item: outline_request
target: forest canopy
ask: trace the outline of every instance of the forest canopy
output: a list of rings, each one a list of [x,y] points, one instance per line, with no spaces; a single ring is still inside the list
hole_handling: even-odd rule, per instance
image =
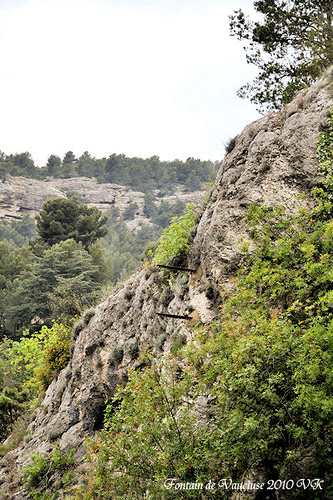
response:
[[[123,154],[113,154],[106,158],[96,159],[86,151],[77,159],[72,151],[68,151],[62,159],[58,156],[52,154],[48,159],[46,166],[37,167],[34,162],[29,152],[7,155],[0,151],[0,180],[4,181],[7,175],[28,177],[42,180],[48,177],[62,178],[81,177],[95,177],[99,183],[117,183],[145,193],[155,189],[161,189],[166,193],[174,191],[175,186],[182,185],[187,191],[201,190],[204,184],[214,180],[218,167],[218,162],[204,161],[190,157],[185,162],[177,159],[170,161],[161,161],[159,157],[155,156],[145,159],[137,157],[130,158]]]

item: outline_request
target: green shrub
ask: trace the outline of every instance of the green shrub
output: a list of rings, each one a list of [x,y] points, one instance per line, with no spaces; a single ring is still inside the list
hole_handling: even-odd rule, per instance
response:
[[[159,240],[155,255],[152,261],[156,264],[166,264],[175,257],[185,255],[189,248],[191,241],[190,233],[195,224],[195,213],[193,205],[187,205],[187,212],[182,216],[172,218],[172,224],[164,230],[160,239]]]
[[[171,342],[170,353],[174,356],[176,356],[180,350],[186,343],[187,340],[185,335],[183,334],[176,334],[171,337]]]
[[[58,445],[56,445],[55,449],[51,452],[45,455],[38,452],[31,457],[32,464],[24,468],[22,474],[22,480],[32,491],[32,497],[37,500],[41,500],[45,498],[55,499],[59,493],[59,488],[63,489],[71,484],[74,475],[69,472],[75,466],[74,450],[69,450],[67,454],[60,450]],[[52,486],[52,475],[57,472],[61,475],[60,480],[57,477],[57,492],[47,495],[44,490]]]
[[[188,469],[187,477],[190,481],[192,468],[202,460],[199,446],[192,447],[201,440],[197,419],[185,409],[180,408],[185,392],[173,382],[172,375],[174,368],[167,363],[164,370],[159,370],[154,364],[141,371],[132,371],[128,384],[107,407],[104,428],[98,438],[90,441],[89,457],[92,467],[91,473],[88,477],[88,485],[82,487],[76,498],[82,498],[80,493],[86,493],[86,499],[106,499],[111,500],[149,498],[163,500],[175,498],[174,492],[169,491],[161,486],[167,477],[182,477]],[[187,498],[201,498],[196,496],[197,491]],[[177,410],[177,419],[174,414]]]
[[[57,343],[52,344],[47,347],[44,354],[44,359],[42,364],[38,367],[37,372],[37,378],[43,390],[46,390],[52,381],[52,380],[62,369],[66,367],[71,357],[70,350],[71,343],[69,339],[58,339]]]
[[[34,486],[42,482],[49,468],[49,464],[45,458],[38,452],[31,457],[33,464],[25,468],[22,474],[22,478],[23,482],[30,486]]]

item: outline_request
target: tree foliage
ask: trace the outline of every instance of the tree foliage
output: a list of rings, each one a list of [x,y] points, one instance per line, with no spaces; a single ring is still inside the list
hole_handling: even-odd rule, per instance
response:
[[[58,155],[51,154],[47,161],[46,166],[36,167],[29,152],[13,155],[7,155],[0,151],[0,181],[5,182],[8,175],[17,176],[24,176],[29,178],[44,179],[49,176],[57,178],[84,177],[96,178],[98,182],[103,183],[107,182],[120,184],[142,192],[148,192],[157,189],[165,193],[174,193],[181,186],[190,191],[203,189],[205,184],[214,180],[219,163],[208,160],[204,161],[190,157],[185,162],[177,159],[170,161],[161,161],[157,155],[149,158],[129,157],[123,154],[112,154],[107,158],[94,158],[86,151],[77,159],[72,151],[68,151],[62,160]]]
[[[230,27],[232,35],[245,42],[246,58],[248,63],[254,64],[259,70],[259,74],[252,83],[244,85],[238,92],[239,97],[246,97],[259,106],[259,110],[280,108],[284,104],[289,103],[297,91],[314,82],[323,71],[327,67],[333,63],[333,2],[329,0],[311,0],[306,2],[299,0],[254,0],[254,10],[260,14],[260,19],[251,21],[240,8],[230,16]]]
[[[72,240],[66,240],[54,245],[50,248],[43,252],[41,256],[35,256],[33,266],[21,273],[12,283],[8,291],[7,316],[10,321],[15,321],[20,325],[26,325],[34,319],[48,322],[52,319],[61,318],[63,321],[81,313],[85,308],[94,304],[98,298],[100,289],[106,278],[98,252],[93,256],[79,243]]]
[[[0,440],[6,438],[10,432],[14,423],[22,414],[28,410],[39,395],[43,394],[53,379],[67,364],[70,358],[71,332],[71,326],[54,322],[51,328],[43,326],[40,331],[30,335],[29,329],[25,331],[20,341],[15,341],[5,338],[0,344]]]
[[[68,199],[62,198],[50,199],[44,203],[42,208],[36,217],[37,223],[37,231],[40,238],[49,246],[51,246],[62,241],[73,238],[76,242],[80,242],[87,248],[98,239],[107,234],[107,229],[104,227],[107,219],[96,207],[89,207],[84,204],[80,204],[77,195]]]

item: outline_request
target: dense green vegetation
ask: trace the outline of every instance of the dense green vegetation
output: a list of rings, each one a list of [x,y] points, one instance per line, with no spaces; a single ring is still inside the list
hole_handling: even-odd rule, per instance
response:
[[[166,264],[171,261],[172,258],[176,256],[181,259],[187,254],[191,241],[191,230],[195,224],[195,211],[193,205],[188,205],[186,213],[181,216],[172,218],[170,226],[165,228],[157,244],[153,259],[154,263],[159,264]]]
[[[133,218],[136,208],[129,206],[122,216],[117,208],[111,208],[104,217],[99,210],[80,204],[77,197],[48,200],[37,217],[37,226],[31,218],[26,216],[20,221],[0,221],[0,325],[2,335],[18,336],[24,327],[29,325],[30,329],[39,328],[40,319],[47,322],[57,318],[65,319],[81,314],[83,310],[97,302],[103,287],[111,287],[119,281],[128,277],[140,264],[142,258],[148,258],[149,254],[144,252],[147,245],[153,248],[154,242],[173,217],[182,215],[186,204],[178,200],[174,204],[161,200],[151,194],[145,194],[145,213],[151,218],[152,224],[141,225],[136,231],[130,231],[125,222]]]
[[[75,463],[74,454],[74,450],[70,450],[66,454],[56,446],[55,450],[45,455],[42,455],[38,452],[31,457],[32,464],[24,469],[22,476],[23,483],[25,483],[28,487],[33,489],[33,500],[57,500],[59,497],[59,492],[47,493],[43,490],[47,489],[56,480],[59,486],[59,490],[66,492],[71,487],[74,475],[73,470]]]
[[[0,152],[0,180],[5,181],[7,173],[13,176],[24,176],[30,178],[43,179],[49,176],[60,178],[66,178],[82,176],[89,177],[94,177],[101,183],[117,183],[144,192],[150,192],[155,189],[160,189],[164,194],[173,193],[176,185],[181,185],[190,191],[202,189],[203,184],[212,181],[215,177],[218,166],[218,162],[206,161],[192,158],[188,158],[185,162],[180,160],[162,161],[156,156],[145,159],[136,157],[130,158],[122,154],[112,154],[108,158],[96,159],[86,152],[78,158],[69,150],[62,160],[56,155],[51,155],[48,160],[46,166],[37,167],[28,152],[8,155]]]
[[[276,498],[275,488],[269,489],[271,480],[281,489],[284,480],[290,486],[282,492],[292,498],[315,500],[331,498],[333,494],[332,479],[333,456],[332,449],[333,423],[333,184],[333,114],[329,130],[320,134],[318,149],[321,179],[312,194],[316,205],[311,209],[302,207],[296,216],[286,215],[284,208],[250,207],[247,219],[256,247],[249,253],[249,242],[240,242],[247,263],[240,270],[232,292],[225,292],[221,318],[205,328],[198,326],[195,340],[173,355],[159,359],[153,358],[147,353],[142,353],[145,368],[131,373],[126,387],[120,389],[106,409],[104,428],[100,435],[90,441],[88,487],[77,491],[75,499],[142,499],[151,496],[154,500],[172,498],[232,498],[236,491],[217,485],[221,478],[229,478],[235,483],[255,482],[263,485],[256,498]],[[167,488],[169,477],[176,483],[203,484],[202,489],[183,489]],[[306,489],[300,478],[321,480]],[[208,490],[204,487],[211,478],[216,489]]]
[[[50,328],[44,325],[39,332],[30,335],[29,329],[25,331],[19,342],[7,338],[2,341],[0,347],[0,440],[6,438],[11,430],[14,423],[19,417],[33,408],[39,396],[43,394],[50,383],[60,370],[66,366],[70,358],[71,332],[71,322],[67,325],[54,322]]]

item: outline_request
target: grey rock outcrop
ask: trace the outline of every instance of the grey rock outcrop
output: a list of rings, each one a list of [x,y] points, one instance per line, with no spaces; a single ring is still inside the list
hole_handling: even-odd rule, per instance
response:
[[[29,179],[22,177],[15,177],[7,175],[5,180],[0,183],[0,219],[8,220],[13,219],[20,219],[24,214],[35,215],[41,209],[44,202],[51,198],[67,197],[67,196],[75,193],[80,197],[81,201],[85,203],[89,206],[97,206],[100,210],[105,211],[111,206],[117,206],[122,213],[130,203],[138,203],[138,213],[143,219],[144,193],[129,190],[122,186],[115,184],[98,184],[95,178],[78,177],[67,179],[61,179],[49,178],[43,181],[34,179]]]
[[[233,149],[225,157],[210,195],[210,200],[204,212],[199,225],[196,238],[190,254],[194,260],[198,257],[205,275],[222,286],[226,285],[237,266],[238,242],[241,236],[250,239],[244,219],[250,204],[271,206],[284,205],[289,212],[294,212],[300,207],[300,203],[296,198],[299,193],[309,193],[317,180],[317,150],[318,134],[327,124],[333,101],[333,85],[329,79],[322,79],[313,87],[301,91],[293,101],[280,112],[271,114],[247,126],[242,133],[233,140]]]
[[[51,198],[67,197],[73,194],[77,194],[82,202],[90,206],[94,206],[103,212],[112,207],[118,208],[121,215],[131,204],[136,204],[137,208],[134,219],[126,222],[130,230],[138,227],[140,223],[149,223],[150,219],[144,215],[144,193],[128,189],[120,185],[108,183],[98,183],[95,178],[79,177],[66,179],[50,178],[43,180],[29,179],[22,177],[15,177],[7,175],[5,180],[0,183],[0,220],[19,220],[24,215],[34,216],[38,213],[45,201]],[[171,204],[175,203],[177,199],[187,203],[197,202],[203,194],[199,191],[190,193],[182,191],[181,185],[175,191],[174,195],[164,196],[161,200],[167,201]]]
[[[283,205],[291,212],[295,212],[301,204],[295,197],[300,193],[309,193],[316,180],[318,164],[316,154],[319,130],[326,125],[333,102],[333,85],[329,78],[321,80],[314,86],[299,93],[295,100],[281,112],[268,115],[246,127],[229,148],[198,224],[186,264],[197,271],[190,274],[182,273],[170,283],[167,271],[155,268],[141,269],[96,308],[95,314],[79,333],[75,341],[72,360],[48,389],[45,398],[30,427],[30,441],[6,456],[20,470],[27,462],[29,456],[37,450],[43,453],[53,449],[56,440],[63,449],[74,448],[78,458],[83,456],[83,442],[85,436],[93,433],[101,427],[105,400],[111,397],[119,384],[126,384],[128,368],[140,368],[139,351],[149,348],[155,353],[167,351],[175,340],[181,336],[190,340],[193,324],[199,321],[206,324],[219,313],[220,291],[229,286],[229,282],[236,272],[239,258],[238,241],[241,236],[250,239],[244,218],[250,204]],[[159,316],[159,312],[191,315],[190,321]],[[5,482],[6,463],[4,459],[2,477]]]

